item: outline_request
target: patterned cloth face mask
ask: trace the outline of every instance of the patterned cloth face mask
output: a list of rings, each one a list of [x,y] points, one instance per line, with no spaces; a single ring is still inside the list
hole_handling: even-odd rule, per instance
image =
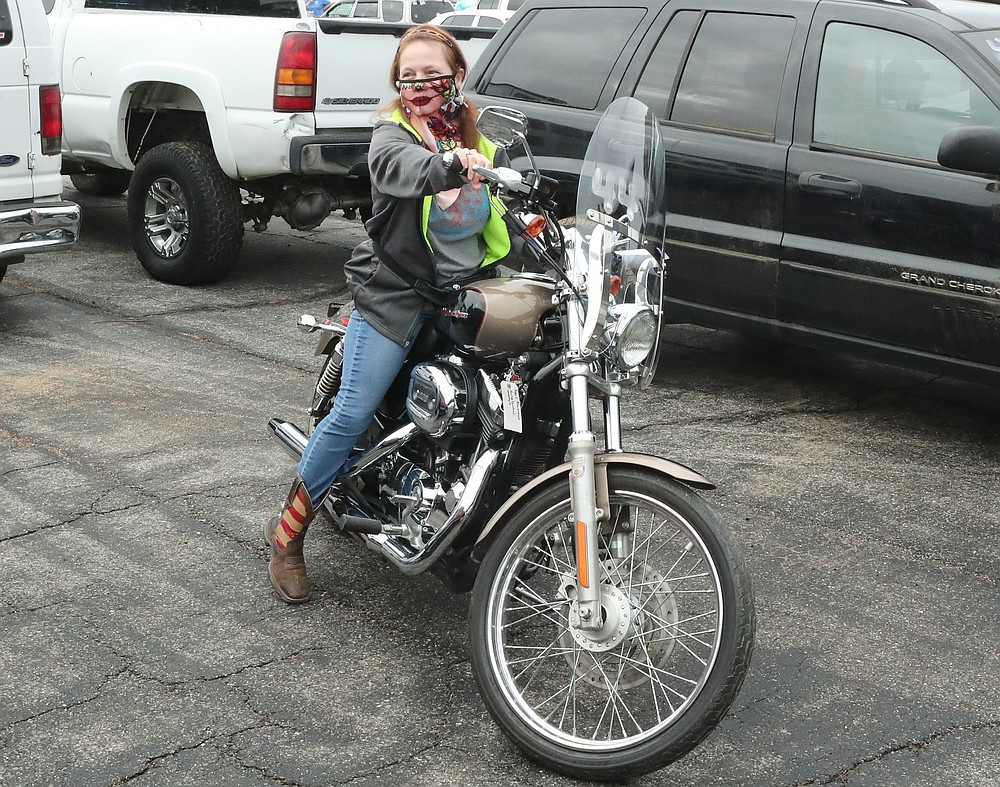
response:
[[[412,98],[428,89],[442,98],[444,102],[437,111],[423,118],[429,130],[437,143],[439,151],[453,150],[459,146],[460,137],[456,115],[458,111],[464,104],[465,100],[458,88],[455,74],[447,74],[431,78],[396,80],[396,85],[399,90],[404,112],[409,119],[411,115],[411,108],[408,104]]]

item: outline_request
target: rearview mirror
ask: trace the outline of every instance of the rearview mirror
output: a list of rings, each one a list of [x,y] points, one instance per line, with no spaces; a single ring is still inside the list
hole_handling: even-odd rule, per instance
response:
[[[477,128],[480,133],[502,148],[509,148],[518,143],[524,141],[528,123],[525,115],[517,110],[495,106],[483,107],[480,112],[477,123]]]

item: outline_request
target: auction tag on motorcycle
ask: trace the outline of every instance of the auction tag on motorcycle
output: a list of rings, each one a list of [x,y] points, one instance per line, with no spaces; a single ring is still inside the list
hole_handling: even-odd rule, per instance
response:
[[[522,427],[521,405],[519,391],[520,383],[513,381],[503,381],[500,386],[503,405],[504,429],[521,433]]]

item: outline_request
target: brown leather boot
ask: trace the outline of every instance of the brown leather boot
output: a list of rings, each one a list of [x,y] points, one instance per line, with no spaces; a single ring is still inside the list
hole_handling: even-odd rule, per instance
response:
[[[315,512],[310,498],[301,479],[297,477],[292,486],[281,514],[268,520],[265,524],[265,537],[270,547],[271,555],[268,567],[268,574],[272,585],[281,599],[290,604],[307,602],[311,596],[303,553],[304,537],[309,525],[315,517]]]

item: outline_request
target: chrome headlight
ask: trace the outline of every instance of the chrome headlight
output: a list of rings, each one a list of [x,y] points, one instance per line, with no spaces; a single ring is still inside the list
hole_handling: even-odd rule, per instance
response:
[[[658,320],[649,306],[642,304],[623,304],[611,306],[609,312],[614,319],[610,322],[605,338],[605,343],[613,361],[622,370],[632,369],[643,363],[656,345],[658,330]]]

